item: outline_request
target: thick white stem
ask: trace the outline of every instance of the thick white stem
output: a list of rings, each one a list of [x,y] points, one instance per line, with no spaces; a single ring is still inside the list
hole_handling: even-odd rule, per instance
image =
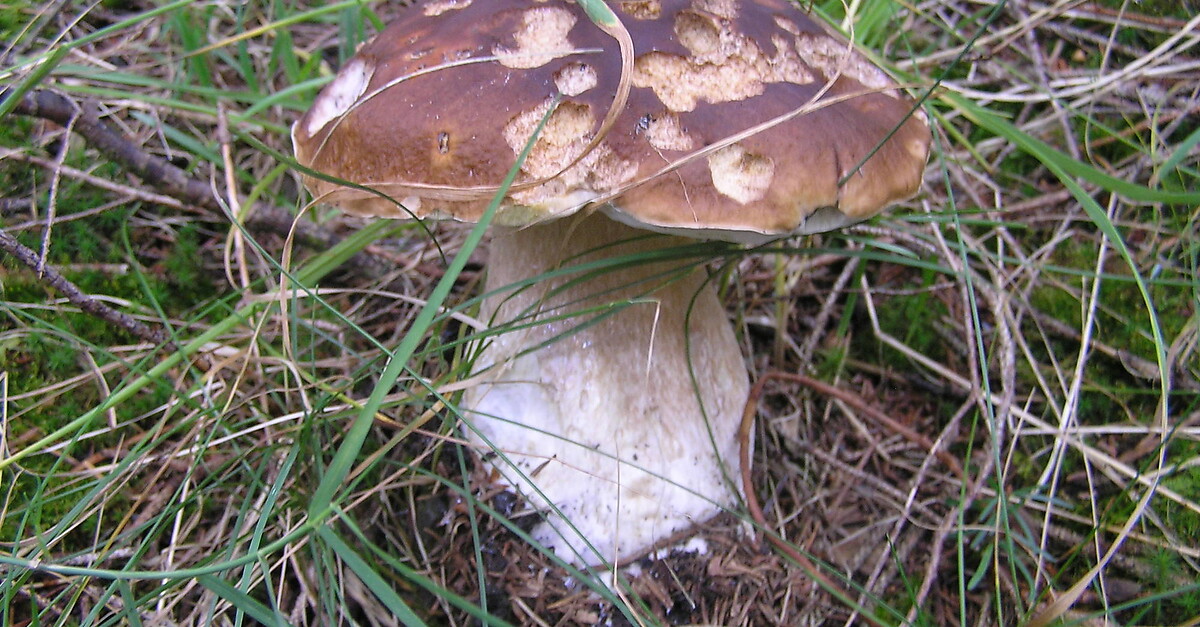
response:
[[[678,530],[703,521],[738,500],[730,478],[738,477],[737,427],[748,392],[748,376],[730,324],[705,273],[692,260],[633,263],[619,269],[571,273],[515,291],[504,288],[543,273],[604,259],[669,248],[685,241],[639,231],[597,215],[497,233],[492,241],[487,291],[503,290],[486,301],[483,314],[498,329],[509,323],[519,327],[491,338],[475,365],[482,381],[465,392],[463,405],[473,441],[487,441],[503,454],[484,457],[535,506],[560,511],[534,530],[534,536],[571,561],[594,564],[631,557]]]

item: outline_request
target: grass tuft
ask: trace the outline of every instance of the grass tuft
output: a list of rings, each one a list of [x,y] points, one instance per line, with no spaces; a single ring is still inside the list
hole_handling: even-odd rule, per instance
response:
[[[0,256],[0,624],[798,624],[844,624],[858,620],[852,607],[817,589],[800,567],[744,537],[747,513],[734,510],[700,529],[708,554],[670,547],[605,581],[570,568],[527,542],[536,515],[486,477],[462,439],[455,404],[478,341],[495,335],[476,320],[487,243],[480,228],[362,221],[308,205],[291,165],[288,126],[356,48],[404,8],[397,3],[345,2],[104,2],[0,5],[0,88],[13,90],[0,106],[0,226],[92,298],[165,335],[159,342],[85,312],[13,255]],[[1200,25],[1192,2],[992,3],[821,2],[813,6],[915,88],[938,132],[923,195],[885,217],[840,233],[781,241],[753,251],[715,245],[676,252],[707,254],[753,373],[806,372],[886,414],[901,430],[871,420],[848,402],[782,379],[763,390],[756,429],[755,479],[774,532],[829,568],[877,618],[892,624],[1189,624],[1200,608],[1200,271],[1200,135],[1194,88]],[[202,198],[141,179],[67,126],[17,113],[17,99],[40,89],[95,105],[99,118],[157,163],[172,165],[200,186]],[[559,273],[604,273],[606,267],[570,267]]]

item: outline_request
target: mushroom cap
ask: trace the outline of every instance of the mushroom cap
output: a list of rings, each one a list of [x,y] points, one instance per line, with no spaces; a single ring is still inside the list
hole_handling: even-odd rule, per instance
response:
[[[593,142],[621,81],[621,60],[617,42],[591,23],[575,1],[437,0],[412,8],[357,52],[317,97],[311,109],[292,128],[297,162],[326,176],[303,176],[314,197],[357,215],[478,220],[543,118],[546,122],[495,218],[499,224],[524,225],[595,207],[630,225],[691,236],[743,241],[833,229],[870,217],[889,204],[912,197],[919,188],[931,140],[926,117],[886,74],[788,0],[620,0],[610,3],[630,34],[636,51],[631,91],[623,111],[599,142]]]

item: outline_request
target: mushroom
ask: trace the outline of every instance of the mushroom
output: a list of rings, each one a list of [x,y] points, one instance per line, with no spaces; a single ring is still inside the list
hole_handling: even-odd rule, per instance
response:
[[[587,564],[622,561],[738,502],[737,428],[748,392],[748,371],[711,278],[679,236],[751,243],[844,227],[918,192],[931,135],[924,116],[886,74],[787,0],[624,0],[610,2],[634,41],[636,53],[629,99],[608,133],[599,134],[622,78],[618,48],[572,1],[442,0],[412,7],[350,59],[291,131],[298,163],[328,176],[303,178],[315,198],[357,215],[478,220],[531,137],[536,141],[496,214],[482,312],[497,332],[482,341],[460,408],[467,436],[487,448],[482,460],[547,516],[532,535],[569,560]]]

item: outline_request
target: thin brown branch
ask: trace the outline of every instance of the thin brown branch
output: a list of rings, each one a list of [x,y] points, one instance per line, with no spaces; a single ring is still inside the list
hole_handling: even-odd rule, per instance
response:
[[[742,485],[747,507],[756,524],[764,531],[764,535],[770,543],[794,561],[825,590],[842,599],[848,601],[854,598],[838,584],[830,579],[814,562],[784,539],[771,532],[755,492],[750,463],[750,436],[757,411],[757,405],[766,383],[774,378],[789,378],[789,374],[776,372],[766,374],[753,386],[745,406],[738,434],[740,446],[739,453]],[[860,619],[876,627],[884,627],[883,623],[874,618],[870,613],[859,613]]]
[[[15,103],[13,113],[48,120],[70,129],[103,155],[120,165],[154,188],[184,203],[224,213],[223,205],[208,182],[197,179],[165,160],[146,152],[102,120],[95,105],[86,101],[77,103],[63,95],[47,90],[32,90]],[[291,212],[269,205],[259,204],[254,206],[247,220],[247,226],[287,235],[292,232],[297,242],[320,249],[326,249],[340,241],[338,237],[310,222],[296,219]],[[381,276],[393,268],[393,264],[360,251],[346,263],[356,272],[369,277]],[[10,98],[10,91],[0,89],[0,103]]]
[[[50,287],[64,295],[73,304],[79,307],[83,312],[106,321],[125,330],[140,339],[160,346],[169,351],[177,350],[163,330],[152,328],[132,316],[119,311],[90,296],[62,275],[51,265],[43,262],[37,252],[25,246],[3,229],[0,229],[0,249],[7,253],[32,270]]]
[[[49,120],[65,127],[69,126],[90,145],[149,184],[182,201],[220,211],[220,206],[207,183],[194,179],[181,169],[146,152],[113,129],[101,119],[94,104],[86,102],[76,103],[63,95],[47,90],[33,90],[17,101],[13,110],[17,114]],[[0,102],[8,99],[9,93],[0,91]]]
[[[800,383],[822,394],[838,399],[874,421],[920,446],[936,457],[960,480],[967,484],[967,478],[961,463],[950,453],[939,448],[925,436],[911,429],[870,405],[857,395],[809,376],[796,373],[772,372],[763,375],[753,387],[745,407],[739,431],[740,455],[743,488],[748,509],[754,521],[764,529],[768,528],[763,512],[757,498],[750,469],[750,435],[757,412],[757,404],[767,383],[776,378]],[[778,549],[794,560],[823,587],[838,596],[850,598],[843,589],[824,575],[812,561],[787,542],[772,533],[764,533],[768,540]],[[860,614],[861,619],[873,624],[881,624],[868,614]]]

